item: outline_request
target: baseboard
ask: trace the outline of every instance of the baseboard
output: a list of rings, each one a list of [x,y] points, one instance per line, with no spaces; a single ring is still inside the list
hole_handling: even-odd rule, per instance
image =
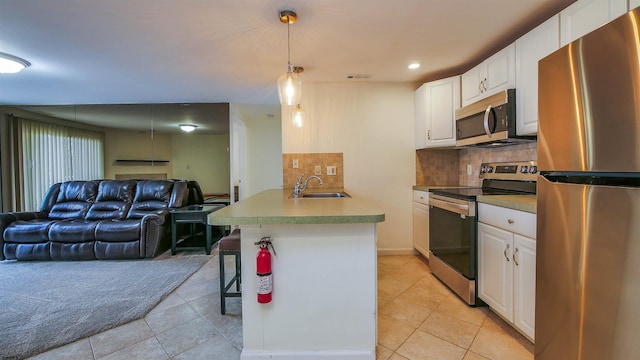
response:
[[[241,360],[326,360],[330,359],[361,360],[375,360],[375,351],[258,351],[244,350],[243,348],[241,355]]]
[[[418,253],[412,248],[398,248],[392,249],[394,248],[388,249],[390,248],[380,249],[380,247],[377,251],[378,256],[399,255],[417,255]]]

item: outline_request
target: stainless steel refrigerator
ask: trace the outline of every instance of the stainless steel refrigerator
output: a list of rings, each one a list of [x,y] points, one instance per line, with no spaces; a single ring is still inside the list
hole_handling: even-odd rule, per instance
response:
[[[535,358],[540,360],[575,359],[640,359],[640,261],[640,10],[634,10],[593,32],[571,43],[540,61],[539,66],[539,110],[538,163],[541,175],[538,180],[537,205],[537,268]]]

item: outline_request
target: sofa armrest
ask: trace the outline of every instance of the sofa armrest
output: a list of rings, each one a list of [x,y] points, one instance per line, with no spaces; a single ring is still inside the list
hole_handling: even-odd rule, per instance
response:
[[[5,260],[4,253],[4,231],[7,226],[12,223],[18,220],[22,220],[26,221],[36,219],[46,219],[48,214],[45,212],[10,212],[8,213],[0,213],[0,260]]]

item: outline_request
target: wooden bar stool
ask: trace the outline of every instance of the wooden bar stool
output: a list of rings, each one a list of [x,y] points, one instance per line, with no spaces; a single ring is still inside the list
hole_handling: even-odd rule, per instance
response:
[[[224,237],[219,240],[219,253],[220,275],[220,292],[221,314],[225,315],[226,309],[226,297],[241,297],[241,280],[240,237],[240,229],[234,229],[230,234]],[[224,259],[225,255],[233,255],[235,258],[235,274],[228,284],[225,284],[225,268]],[[236,288],[236,292],[230,292],[229,290],[235,282]]]

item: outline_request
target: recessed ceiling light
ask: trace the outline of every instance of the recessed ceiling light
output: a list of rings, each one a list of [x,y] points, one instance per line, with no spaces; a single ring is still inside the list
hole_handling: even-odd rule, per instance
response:
[[[0,73],[16,73],[31,65],[28,61],[9,54],[3,53],[0,52]]]
[[[414,70],[412,69],[416,69],[420,67],[420,64],[418,63],[413,63],[409,65],[408,68]]]
[[[188,133],[194,131],[197,127],[196,125],[190,124],[181,124],[179,126],[181,130]]]

